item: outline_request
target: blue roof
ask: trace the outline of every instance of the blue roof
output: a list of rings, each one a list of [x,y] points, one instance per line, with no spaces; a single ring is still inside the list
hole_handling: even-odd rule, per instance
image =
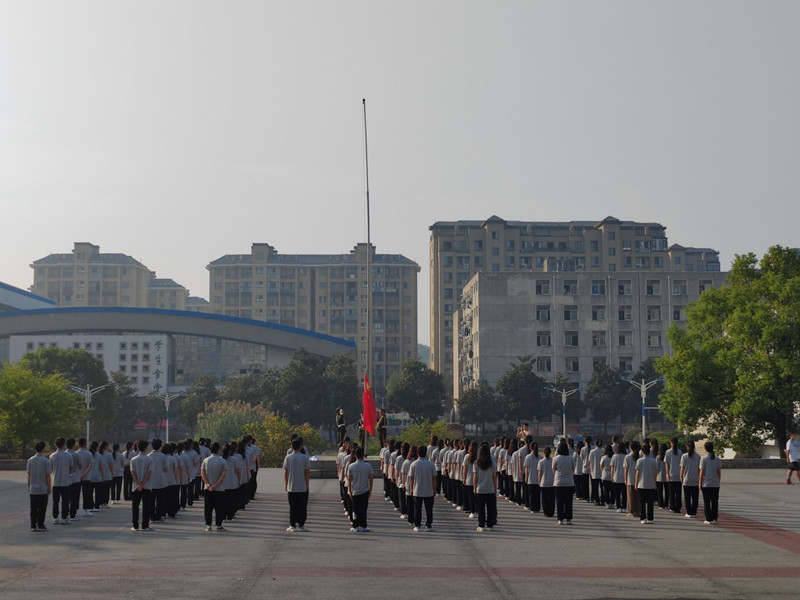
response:
[[[37,295],[30,292],[5,283],[0,281],[0,289],[4,289],[9,291],[23,296],[32,299],[54,305],[56,304],[56,302],[48,298]]]

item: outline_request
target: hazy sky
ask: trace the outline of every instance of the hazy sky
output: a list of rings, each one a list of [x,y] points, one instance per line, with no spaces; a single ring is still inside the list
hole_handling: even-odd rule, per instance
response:
[[[362,98],[367,98],[373,238],[379,252],[401,253],[420,263],[420,341],[428,343],[428,226],[437,220],[484,219],[494,214],[510,220],[600,220],[606,216],[663,223],[671,243],[718,248],[725,269],[736,253],[763,252],[772,244],[799,246],[800,116],[800,2],[648,2],[368,1],[202,2],[0,2],[0,280],[26,289],[32,282],[31,262],[52,252],[70,252],[75,241],[94,241],[104,251],[130,254],[158,273],[188,287],[193,295],[208,297],[207,263],[225,254],[249,252],[251,242],[268,242],[284,253],[342,253],[365,239]]]

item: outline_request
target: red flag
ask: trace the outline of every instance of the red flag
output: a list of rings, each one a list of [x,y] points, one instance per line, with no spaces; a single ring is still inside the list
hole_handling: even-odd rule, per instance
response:
[[[375,435],[377,415],[374,398],[369,382],[367,373],[364,377],[364,389],[362,398],[363,412],[363,417],[364,429],[371,435]]]

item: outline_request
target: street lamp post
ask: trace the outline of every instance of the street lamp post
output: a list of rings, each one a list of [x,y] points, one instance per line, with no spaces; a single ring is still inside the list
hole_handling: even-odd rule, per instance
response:
[[[163,401],[165,405],[166,417],[166,423],[165,427],[166,431],[166,443],[169,444],[169,408],[171,401],[186,394],[183,390],[181,392],[173,394],[166,392],[163,394],[154,394],[155,397]]]
[[[660,406],[650,407],[646,407],[646,394],[648,389],[659,383],[664,381],[664,377],[660,377],[647,383],[643,378],[640,382],[630,379],[624,379],[636,388],[640,390],[642,403],[642,439],[644,439],[646,435],[646,410],[658,410]]]
[[[117,384],[110,382],[106,383],[106,384],[92,388],[90,384],[87,384],[85,388],[79,387],[80,386],[69,385],[70,389],[77,393],[84,395],[85,399],[87,413],[86,422],[86,435],[87,443],[90,439],[90,416],[89,411],[91,407],[92,397],[94,394]]]
[[[566,439],[566,405],[567,397],[579,391],[579,388],[571,389],[557,389],[553,387],[550,387],[549,390],[553,392],[561,393],[562,409],[562,433],[564,438]]]

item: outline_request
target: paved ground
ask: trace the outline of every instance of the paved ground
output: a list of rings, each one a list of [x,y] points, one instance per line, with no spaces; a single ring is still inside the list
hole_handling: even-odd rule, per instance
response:
[[[787,598],[800,585],[800,486],[784,486],[782,470],[730,470],[723,472],[720,524],[713,527],[656,509],[656,523],[648,527],[609,510],[576,502],[574,527],[558,527],[553,520],[531,514],[504,501],[499,504],[499,524],[493,533],[476,533],[476,522],[437,499],[433,533],[413,533],[379,493],[369,511],[371,534],[350,534],[341,510],[336,480],[313,480],[307,533],[286,533],[288,511],[279,470],[261,470],[257,501],[224,532],[204,533],[200,505],[150,533],[130,533],[128,502],[68,526],[50,525],[48,533],[30,533],[24,472],[0,472],[0,599],[11,600],[58,595],[63,599],[146,597],[197,598],[341,598],[347,595],[410,599],[442,594],[450,598],[522,598],[544,593],[551,598]]]

